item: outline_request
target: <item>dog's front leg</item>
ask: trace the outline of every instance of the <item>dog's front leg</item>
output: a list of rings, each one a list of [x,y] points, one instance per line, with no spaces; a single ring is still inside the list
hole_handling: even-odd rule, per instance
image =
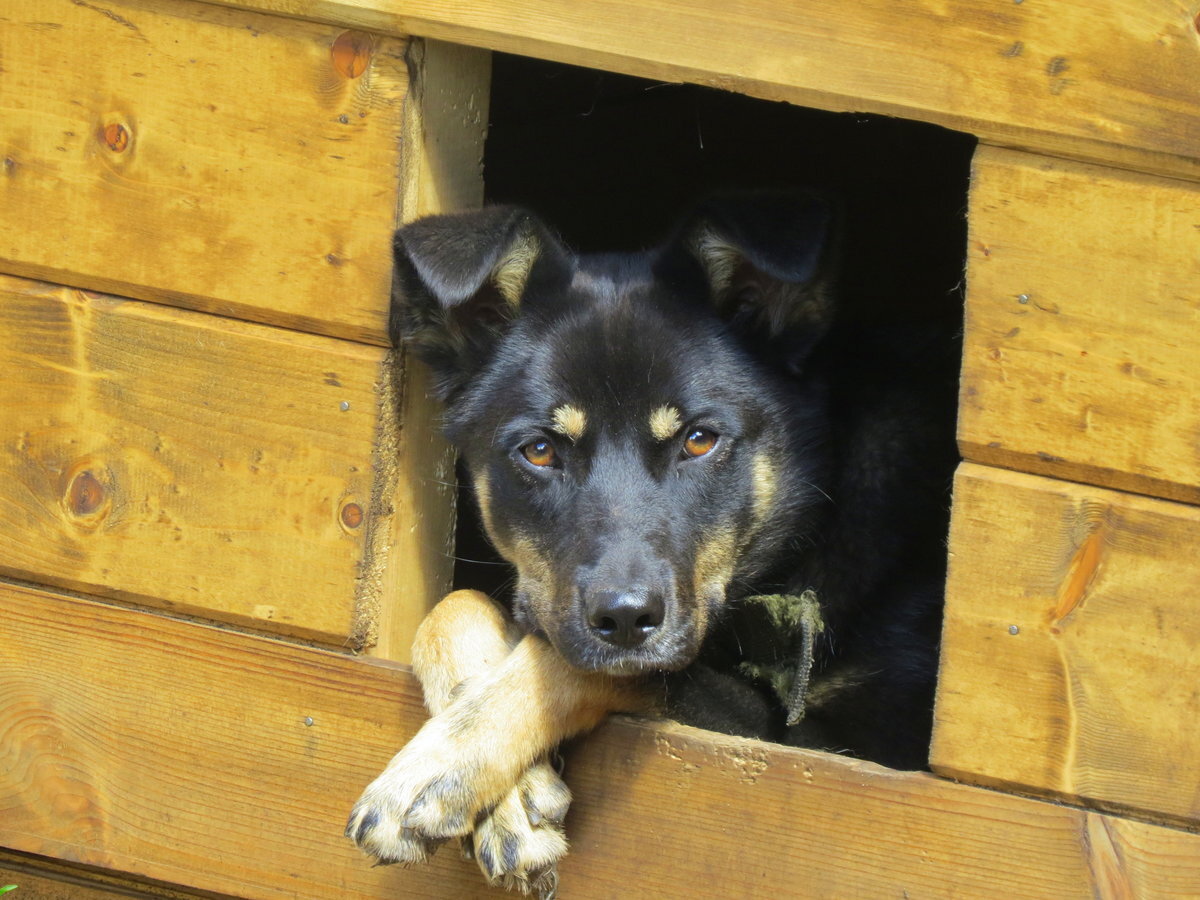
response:
[[[473,855],[486,878],[494,884],[548,895],[555,881],[555,866],[569,849],[562,825],[572,797],[569,790],[544,755],[526,770],[515,786],[477,820],[472,835],[462,837],[464,854]],[[463,689],[466,682],[494,670],[520,640],[521,633],[500,606],[478,591],[459,591],[445,597],[419,626],[413,648],[413,668],[423,687],[425,702],[431,713],[440,715]]]
[[[431,709],[441,708],[366,790],[352,813],[347,831],[359,845],[385,862],[416,862],[425,859],[430,849],[447,837],[470,834],[482,810],[493,808],[508,795],[534,763],[565,738],[596,726],[609,712],[646,710],[648,693],[642,681],[574,670],[543,638],[524,636],[494,668],[487,670],[512,639],[502,615],[482,596],[459,593],[440,603],[417,639],[420,651],[415,654],[428,685]],[[467,601],[476,597],[473,610]]]

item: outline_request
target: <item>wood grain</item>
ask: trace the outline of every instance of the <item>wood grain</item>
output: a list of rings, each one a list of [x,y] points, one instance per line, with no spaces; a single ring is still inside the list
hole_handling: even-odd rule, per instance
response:
[[[959,434],[963,456],[983,462],[1200,504],[1200,211],[1200,188],[1176,181],[1124,173],[982,147],[976,156],[970,196],[966,326]]]
[[[680,726],[622,720],[606,725],[567,760],[567,778],[576,797],[567,825],[573,848],[561,871],[561,896],[594,898],[665,897],[960,898],[1079,898],[1191,898],[1200,894],[1200,835],[951,783],[926,773],[900,772],[831,755],[726,737]]]
[[[371,347],[0,276],[0,531],[0,573],[340,645],[361,642],[366,625],[357,608],[371,521],[374,440],[380,413],[377,392],[386,351]]]
[[[1200,606],[1195,602],[1200,581],[1200,508],[967,464],[957,474],[950,545],[951,555],[932,765],[938,771],[967,781],[1042,793],[1197,825],[1200,821],[1200,772],[1195,763],[1200,744]]]
[[[241,897],[488,897],[478,873],[447,847],[424,869],[373,868],[341,835],[343,817],[358,792],[425,717],[414,678],[399,667],[12,586],[0,590],[0,845]],[[672,724],[617,720],[575,747],[566,774],[577,797],[568,825],[574,848],[562,867],[562,897],[696,896],[875,896],[1060,898],[1194,896],[1200,889],[1200,835],[955,784],[921,773],[900,773],[834,756],[710,734]]]
[[[244,898],[486,897],[481,875],[452,850],[439,854],[431,869],[376,868],[341,834],[348,811],[361,790],[425,718],[419,687],[406,669],[89,601],[58,598],[28,588],[0,586],[0,846]]]
[[[0,14],[0,56],[6,63],[0,86],[0,188],[7,227],[0,231],[0,268],[16,274],[296,328],[384,343],[391,269],[390,242],[397,207],[403,97],[407,89],[402,40],[352,33],[345,29],[174,0],[107,0],[102,4],[54,0],[7,0]]]
[[[448,592],[453,571],[456,488],[454,452],[441,433],[441,405],[428,395],[430,377],[424,366],[397,349],[388,366],[394,377],[383,384],[385,406],[396,416],[379,433],[377,451],[379,479],[378,507],[391,525],[376,532],[375,558],[384,560],[377,583],[378,625],[372,655],[408,663],[415,630],[433,604]],[[491,64],[490,52],[433,41],[413,40],[409,52],[414,78],[405,108],[404,131],[408,141],[401,172],[401,219],[407,222],[424,215],[476,207],[483,202],[483,144],[486,131]]]
[[[799,5],[778,0],[745,0],[735,5],[708,0],[597,0],[584,4],[568,0],[499,0],[472,4],[438,0],[211,0],[219,3],[394,33],[409,33],[669,81],[688,81],[824,109],[874,112],[932,122],[976,134],[991,142],[1144,170],[1200,179],[1200,92],[1200,55],[1193,9],[1186,4],[1130,0],[1064,0],[1052,4],[979,1],[905,3],[816,0]]]

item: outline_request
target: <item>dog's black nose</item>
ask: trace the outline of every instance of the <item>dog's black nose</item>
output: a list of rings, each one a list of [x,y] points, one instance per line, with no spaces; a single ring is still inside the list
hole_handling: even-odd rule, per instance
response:
[[[619,647],[632,648],[642,643],[662,624],[665,613],[665,603],[661,593],[645,588],[634,588],[623,591],[613,590],[595,591],[587,597],[586,603],[589,627],[605,641]]]

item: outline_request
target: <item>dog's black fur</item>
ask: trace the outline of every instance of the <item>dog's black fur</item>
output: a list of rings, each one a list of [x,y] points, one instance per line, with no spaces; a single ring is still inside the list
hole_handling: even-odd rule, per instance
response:
[[[720,730],[851,753],[898,767],[925,766],[936,668],[949,477],[953,466],[953,332],[926,328],[848,329],[839,324],[836,303],[836,217],[831,205],[813,195],[772,193],[720,196],[693,212],[662,247],[642,254],[576,256],[531,213],[512,206],[426,219],[398,231],[394,329],[432,368],[446,411],[445,424],[477,487],[488,535],[519,571],[512,613],[523,630],[544,634],[567,660],[579,667],[660,679],[673,717]],[[815,590],[825,627],[817,644],[807,716],[788,729],[778,699],[743,666],[785,663],[791,641],[749,596],[798,593]]]

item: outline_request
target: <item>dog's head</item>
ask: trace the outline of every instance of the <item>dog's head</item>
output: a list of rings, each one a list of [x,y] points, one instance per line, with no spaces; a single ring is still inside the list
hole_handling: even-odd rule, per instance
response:
[[[575,256],[532,214],[510,206],[417,221],[397,232],[394,325],[403,339],[431,366],[446,410],[446,431],[467,462],[490,539],[519,572],[513,615],[528,631],[543,633],[576,666],[618,673],[681,668],[693,659],[709,626],[738,584],[767,573],[813,498],[822,406],[797,376],[832,315],[825,276],[830,209],[809,196],[744,195],[712,201],[686,220],[673,239],[655,252],[617,256]]]

